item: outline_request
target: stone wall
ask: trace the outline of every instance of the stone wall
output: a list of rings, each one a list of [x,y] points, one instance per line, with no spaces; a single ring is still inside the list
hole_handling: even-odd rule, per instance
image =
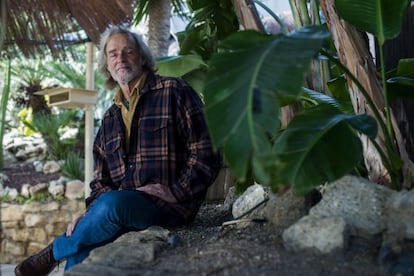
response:
[[[3,203],[1,205],[0,221],[1,231],[1,244],[0,263],[16,263],[37,252],[46,246],[57,236],[64,232],[69,222],[81,214],[85,209],[84,200],[67,199],[63,202],[54,202],[44,203],[34,202],[22,205]],[[206,201],[214,201],[223,200],[229,189],[233,184],[233,177],[228,168],[224,168],[220,172],[216,180],[208,190],[206,197]],[[78,192],[72,198],[79,198]],[[66,184],[66,194],[68,190],[68,184]],[[83,193],[83,183],[80,188]]]
[[[50,202],[46,203],[34,202],[22,205],[3,203],[1,205],[1,244],[0,263],[16,263],[21,261],[28,256],[37,252],[47,245],[57,236],[64,232],[69,222],[70,222],[84,211],[84,200],[66,200],[63,202]]]

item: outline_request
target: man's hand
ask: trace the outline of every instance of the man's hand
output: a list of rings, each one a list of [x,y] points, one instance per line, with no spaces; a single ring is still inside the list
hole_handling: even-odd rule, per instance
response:
[[[83,219],[84,214],[81,215],[73,220],[67,227],[66,234],[67,237],[71,236],[77,224],[82,217]]]
[[[137,189],[137,190],[145,192],[148,194],[158,197],[169,203],[177,203],[177,199],[174,196],[171,191],[167,186],[159,184],[147,184],[149,185],[142,186],[138,188]]]

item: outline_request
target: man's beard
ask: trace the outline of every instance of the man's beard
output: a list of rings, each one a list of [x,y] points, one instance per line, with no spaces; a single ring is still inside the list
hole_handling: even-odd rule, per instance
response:
[[[111,77],[115,78],[113,79],[120,84],[126,84],[130,82],[130,81],[134,79],[138,76],[139,72],[138,66],[134,66],[136,65],[132,66],[130,70],[127,70],[123,69],[115,72],[115,74]]]

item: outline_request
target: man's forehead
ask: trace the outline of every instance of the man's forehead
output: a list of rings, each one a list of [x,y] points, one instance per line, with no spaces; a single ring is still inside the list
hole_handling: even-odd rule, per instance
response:
[[[122,49],[136,49],[137,46],[135,42],[131,37],[126,34],[116,34],[108,38],[108,40],[106,49],[108,52],[110,51]]]

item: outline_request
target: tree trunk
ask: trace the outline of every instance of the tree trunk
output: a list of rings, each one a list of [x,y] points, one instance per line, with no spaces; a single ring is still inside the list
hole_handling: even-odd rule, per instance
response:
[[[414,37],[412,33],[414,30],[414,6],[411,6],[405,19],[402,26],[402,31],[398,37],[384,43],[384,51],[385,67],[387,71],[396,68],[400,59],[414,57]],[[395,102],[391,103],[392,105],[395,117],[400,130],[404,138],[404,144],[411,161],[414,161],[414,98],[403,97],[405,98],[398,98]]]
[[[265,29],[261,21],[254,3],[254,1],[250,0],[234,0],[233,3],[241,25],[242,25],[244,29],[249,30],[255,30],[260,32],[264,32],[266,30]]]
[[[50,114],[52,112],[51,111],[43,95],[36,95],[33,93],[41,90],[41,88],[40,84],[31,84],[30,86],[25,88],[27,94],[29,98],[28,105],[28,106],[32,108],[33,116]]]
[[[344,20],[340,19],[335,9],[334,0],[321,0],[321,7],[325,15],[326,20],[334,41],[341,63],[346,66],[353,75],[355,75],[368,92],[380,112],[384,111],[384,101],[380,79],[378,79],[376,70],[365,40],[362,34]],[[365,164],[371,181],[389,186],[390,184],[390,177],[378,152],[368,138],[364,135],[360,137],[363,144]],[[374,114],[367,104],[365,99],[354,82],[348,78],[348,85],[355,113],[359,114],[364,113],[372,115]],[[410,162],[407,163],[407,154],[402,144],[401,134],[395,123],[395,119],[392,118],[396,141],[399,148],[400,157],[403,159],[405,166],[410,166]],[[380,131],[376,140],[385,153],[384,138],[384,134]],[[383,120],[386,115],[381,113]]]
[[[148,3],[149,20],[148,23],[148,35],[149,33],[148,42],[149,48],[151,49],[155,57],[160,57],[168,55],[168,50],[170,43],[169,41],[170,37],[170,33],[171,7],[171,0],[149,0]]]

